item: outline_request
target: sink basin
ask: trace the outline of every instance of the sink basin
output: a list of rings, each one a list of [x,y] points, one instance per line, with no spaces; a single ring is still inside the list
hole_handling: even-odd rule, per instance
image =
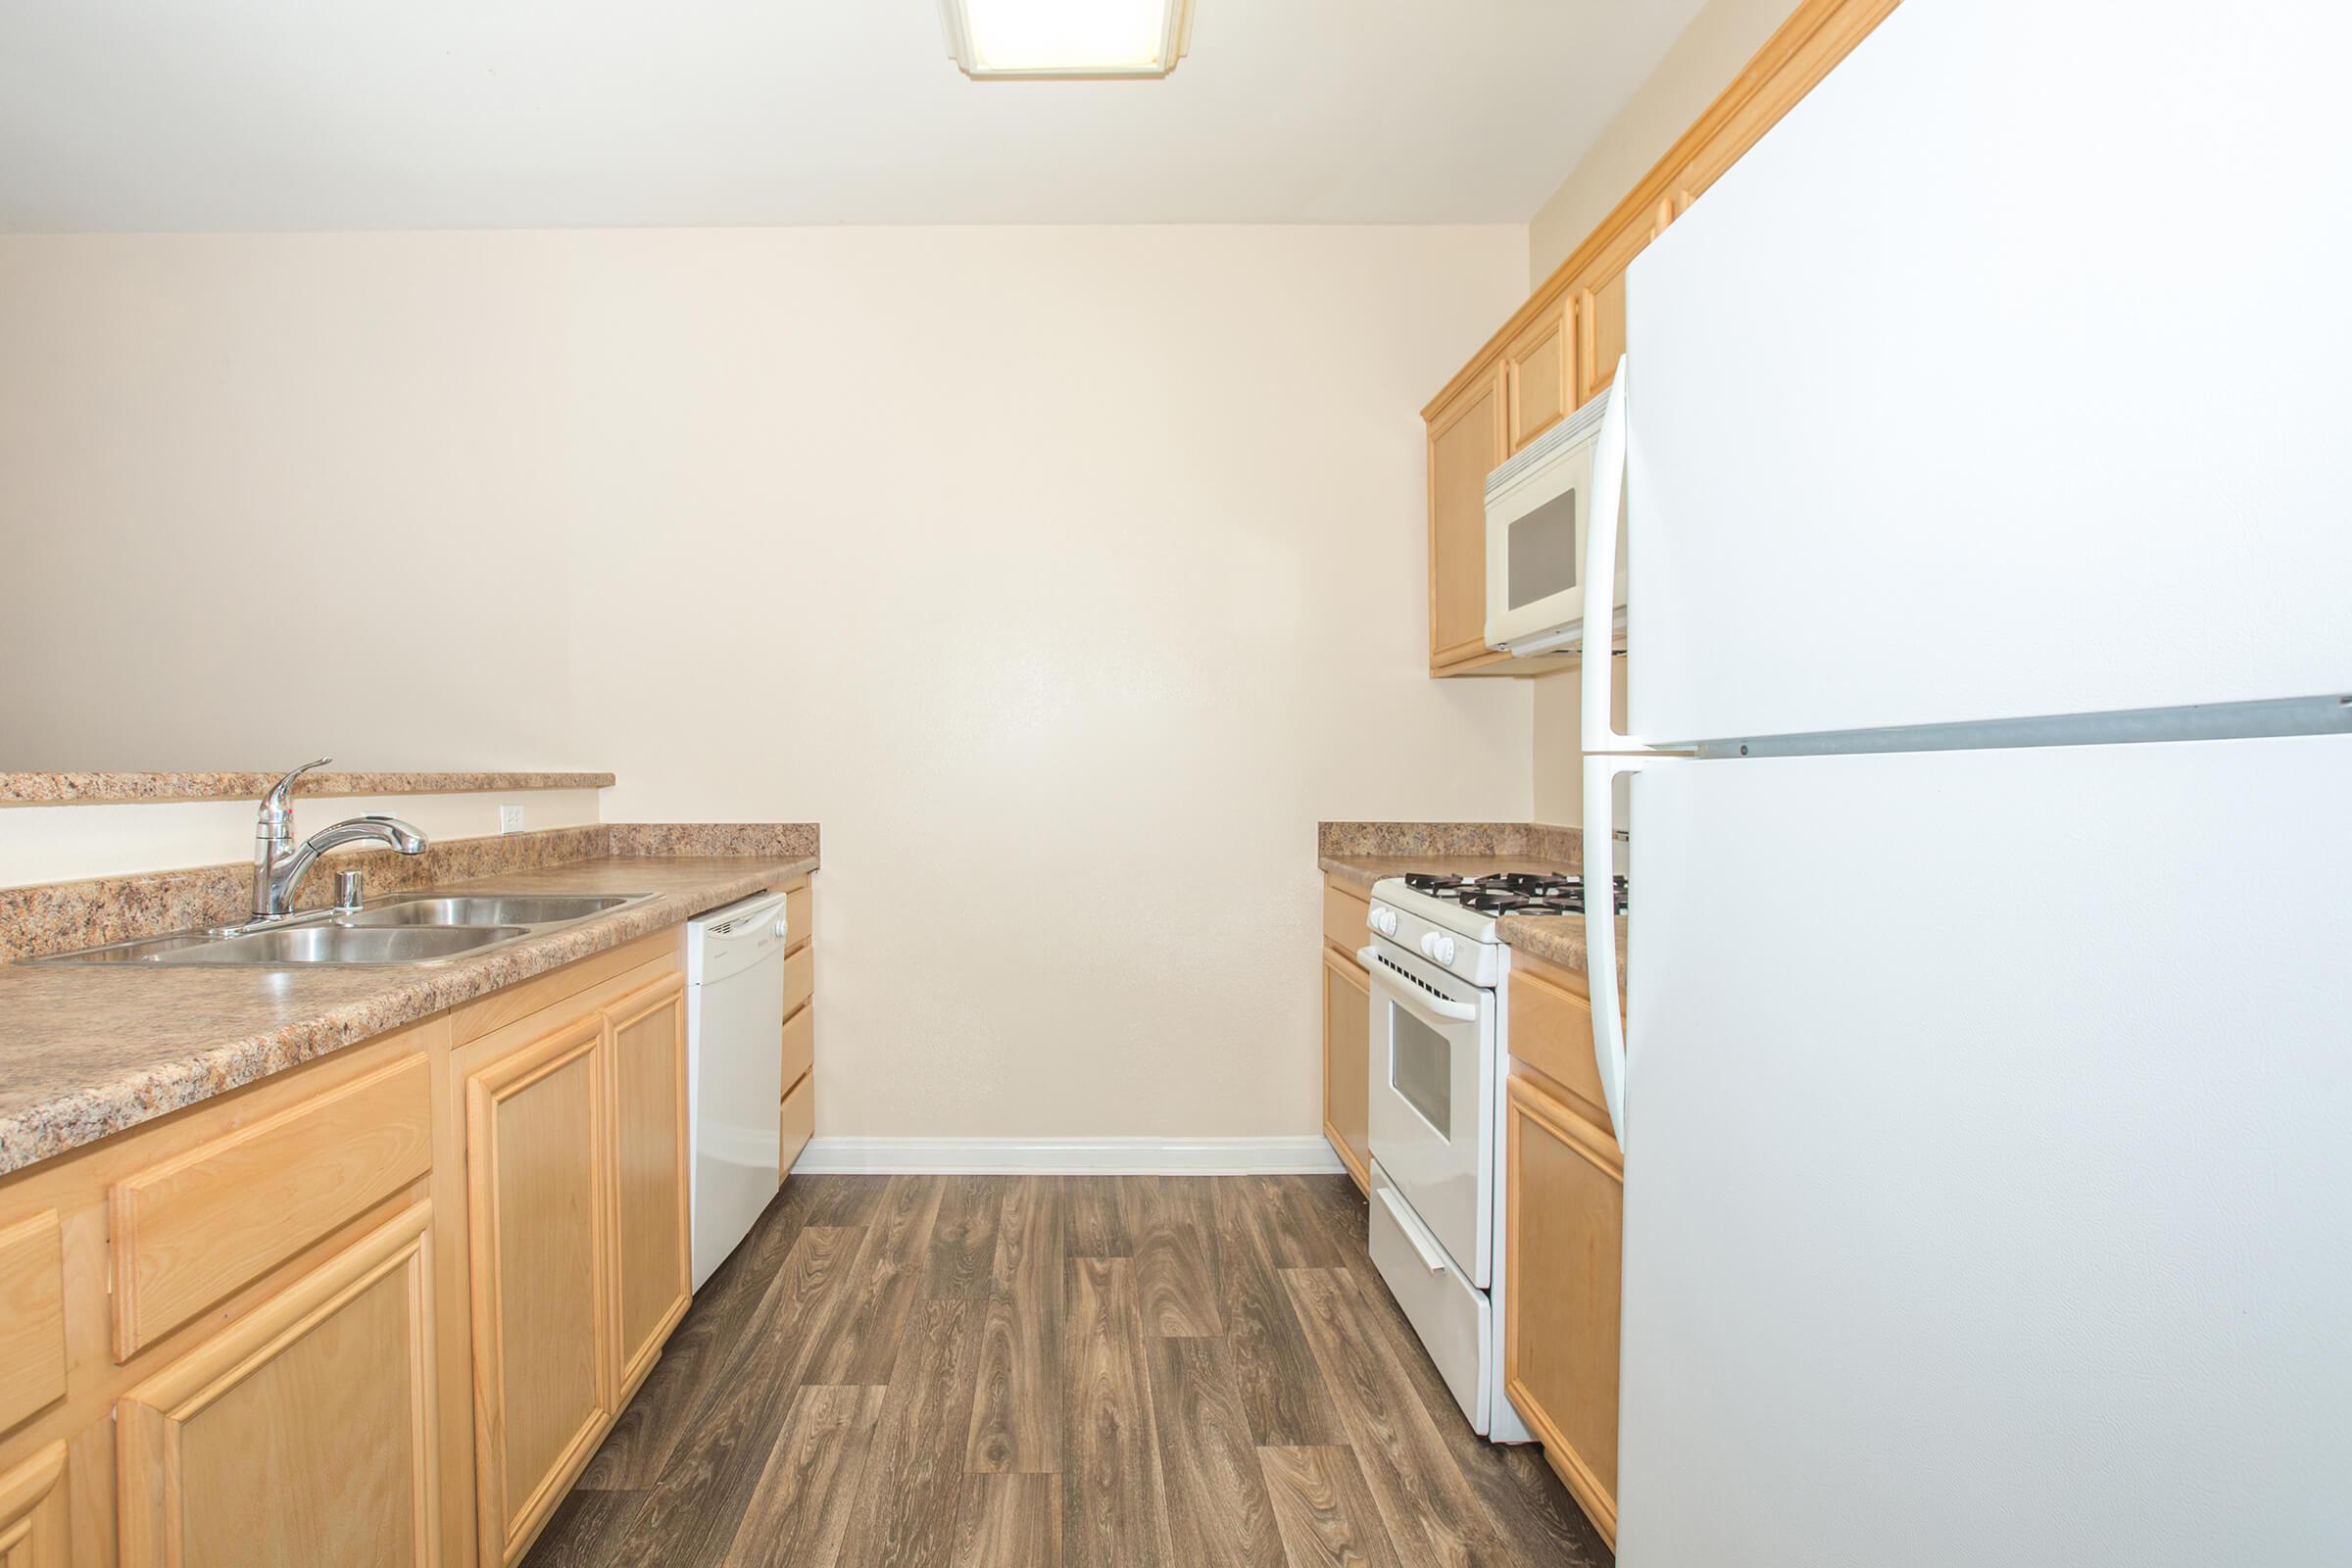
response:
[[[235,965],[393,964],[449,957],[524,935],[524,929],[517,925],[364,928],[332,924],[281,928],[170,949],[148,956],[146,961],[167,965],[220,964]]]
[[[149,965],[391,965],[432,962],[472,953],[655,898],[656,894],[573,895],[483,892],[441,894],[426,889],[343,914],[324,909],[300,912],[282,923],[241,933],[228,929],[178,932],[33,958],[34,963],[133,963]]]
[[[477,896],[426,897],[381,905],[335,917],[336,924],[353,928],[395,927],[452,927],[501,925],[542,925],[566,922],[609,910],[630,900],[617,896],[481,895]]]

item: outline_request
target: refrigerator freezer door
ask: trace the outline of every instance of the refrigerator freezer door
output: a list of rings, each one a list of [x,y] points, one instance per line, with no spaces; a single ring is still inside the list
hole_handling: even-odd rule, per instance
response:
[[[1635,262],[1628,286],[1632,401],[1629,527],[1630,727],[1649,741],[1699,740],[2352,692],[2352,642],[2342,613],[2352,573],[2352,179],[2345,178],[2342,61],[2352,53],[2352,7],[2262,6],[2233,11],[2226,27],[2183,0],[1908,0]]]
[[[1686,763],[1638,775],[1627,1091],[1637,1123],[1626,1169],[1619,1551],[1626,1568],[1973,1568],[1984,1563],[2163,1566],[2352,1562],[2352,737]]]

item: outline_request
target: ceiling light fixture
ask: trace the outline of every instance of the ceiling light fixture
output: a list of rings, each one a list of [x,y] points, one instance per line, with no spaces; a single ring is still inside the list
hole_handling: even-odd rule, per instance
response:
[[[1188,50],[1194,0],[941,0],[950,56],[972,78],[1153,78],[1166,76]]]

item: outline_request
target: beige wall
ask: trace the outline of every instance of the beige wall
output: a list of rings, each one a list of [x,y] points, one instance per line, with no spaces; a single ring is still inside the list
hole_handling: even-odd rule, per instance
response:
[[[608,819],[818,819],[825,839],[818,909],[822,1130],[833,1135],[1299,1136],[1317,1128],[1317,817],[1526,818],[1531,699],[1524,683],[1426,679],[1422,401],[1525,293],[1525,231],[1488,228],[949,228],[0,239],[1,766],[266,767],[331,751],[343,766],[611,767]]]
[[[1528,245],[1529,288],[1547,277],[1648,172],[1795,9],[1796,0],[1710,0],[1677,39],[1659,65],[1530,221]],[[1534,682],[1533,800],[1538,820],[1574,824],[1582,818],[1579,681],[1573,671],[1540,678]],[[1614,674],[1622,719],[1624,671],[1622,659]]]
[[[0,809],[0,888],[229,863],[251,858],[257,799],[8,807]],[[301,836],[353,816],[377,813],[398,816],[435,842],[499,834],[501,808],[512,807],[523,812],[521,831],[594,825],[602,820],[596,789],[419,795],[297,797],[295,826]]]

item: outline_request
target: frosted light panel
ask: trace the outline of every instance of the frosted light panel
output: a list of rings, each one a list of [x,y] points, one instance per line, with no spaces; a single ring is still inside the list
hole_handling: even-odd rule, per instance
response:
[[[1015,71],[1091,68],[1137,69],[1157,65],[1167,20],[1167,0],[963,0],[977,70]]]

